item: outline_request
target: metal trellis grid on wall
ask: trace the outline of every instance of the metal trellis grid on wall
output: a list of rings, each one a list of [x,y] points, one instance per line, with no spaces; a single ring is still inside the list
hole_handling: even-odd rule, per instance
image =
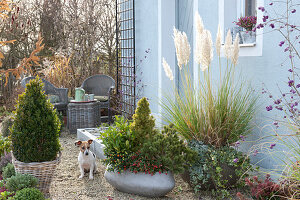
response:
[[[129,118],[133,115],[136,105],[136,79],[135,56],[135,25],[134,4],[134,0],[116,0],[116,22],[117,58],[117,91],[120,96],[120,104],[122,115]]]

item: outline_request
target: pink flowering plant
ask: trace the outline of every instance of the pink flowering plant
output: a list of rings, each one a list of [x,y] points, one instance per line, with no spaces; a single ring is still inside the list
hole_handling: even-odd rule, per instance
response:
[[[252,31],[255,26],[257,22],[257,17],[255,16],[247,16],[243,17],[240,17],[237,22],[235,22],[236,25],[245,29],[248,31]]]

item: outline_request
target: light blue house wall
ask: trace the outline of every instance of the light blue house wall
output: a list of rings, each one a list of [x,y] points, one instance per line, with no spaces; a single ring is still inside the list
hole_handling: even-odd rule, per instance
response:
[[[161,64],[162,58],[164,56],[172,68],[173,72],[177,70],[176,61],[175,50],[172,37],[174,25],[180,30],[187,32],[193,52],[193,47],[195,31],[193,24],[193,18],[196,11],[198,11],[203,20],[205,28],[211,31],[214,42],[215,41],[217,29],[221,17],[220,14],[220,4],[222,7],[222,0],[136,0],[136,55],[138,59],[143,57],[145,49],[150,48],[151,52],[145,61],[139,66],[143,73],[142,79],[145,85],[144,95],[150,99],[151,110],[155,115],[159,116],[164,113],[160,106],[157,102],[161,100],[162,96],[165,91],[172,91],[172,82],[166,77]],[[257,39],[258,43],[253,47],[241,47],[241,54],[239,61],[238,69],[245,78],[250,81],[254,89],[259,95],[258,107],[254,123],[256,128],[253,130],[253,134],[248,138],[249,142],[244,146],[244,150],[248,150],[255,142],[258,139],[270,134],[270,129],[265,126],[272,124],[272,118],[283,115],[275,112],[267,112],[265,108],[271,103],[270,99],[265,95],[260,94],[264,83],[267,89],[275,96],[280,94],[278,89],[278,85],[282,88],[286,87],[286,83],[288,75],[288,68],[281,65],[286,56],[278,45],[281,40],[281,36],[277,33],[262,34],[259,30]],[[276,162],[268,155],[259,154],[251,159],[253,163],[259,162],[259,165],[265,168],[273,169],[278,167],[279,159]],[[190,64],[194,70],[194,74],[201,73],[193,63],[193,58]],[[215,57],[211,67],[218,66]],[[229,5],[229,0],[225,0],[227,8]],[[265,2],[262,0],[258,0],[260,5]],[[258,18],[263,15],[258,11]],[[299,19],[299,15],[295,15],[295,19]],[[275,5],[274,9],[281,9]],[[271,29],[264,29],[265,33]],[[276,147],[279,151],[281,147]],[[224,24],[229,23],[225,20]],[[236,9],[233,5],[233,10]]]
[[[194,0],[188,0],[184,1],[176,0],[176,27],[177,29],[186,33],[191,47],[191,51],[194,47],[193,42],[194,36],[193,38],[194,32],[193,26],[194,22],[194,16],[193,14],[195,10],[194,5]],[[179,70],[177,66],[176,71],[176,84],[178,88],[180,84],[181,86],[181,79],[180,81],[181,76],[179,74]],[[190,71],[193,75],[193,54],[191,54],[190,59],[189,65]]]
[[[142,77],[138,77],[143,81],[144,87],[144,95],[149,99],[151,111],[156,117],[159,124],[161,123],[161,119],[160,114],[163,113],[161,106],[158,102],[161,100],[163,93],[168,93],[173,91],[173,84],[165,76],[164,70],[161,66],[163,56],[168,61],[174,72],[175,70],[175,48],[173,44],[172,32],[176,22],[175,14],[176,10],[175,0],[138,0],[135,5],[136,9],[135,15],[136,19],[136,59],[144,59],[139,68],[143,73]],[[144,58],[146,49],[149,48],[151,52],[145,60]]]

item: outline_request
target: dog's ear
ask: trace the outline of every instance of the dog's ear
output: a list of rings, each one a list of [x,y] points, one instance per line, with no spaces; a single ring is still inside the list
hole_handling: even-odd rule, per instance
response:
[[[82,143],[82,141],[78,140],[80,141],[76,141],[75,144],[76,146],[80,146]]]
[[[91,139],[87,141],[89,142],[88,143],[90,144],[94,141]]]

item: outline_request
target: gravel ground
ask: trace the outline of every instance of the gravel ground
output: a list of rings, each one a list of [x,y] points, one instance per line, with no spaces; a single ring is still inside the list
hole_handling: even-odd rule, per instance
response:
[[[173,200],[177,199],[184,200],[197,200],[201,199],[206,200],[214,199],[215,198],[210,198],[204,195],[200,195],[201,197],[195,195],[189,185],[184,182],[179,176],[175,176],[176,184],[175,188],[165,197],[161,198],[147,198],[135,195],[120,192],[108,184],[104,178],[105,166],[100,163],[100,160],[97,161],[98,167],[97,172],[94,176],[93,180],[88,180],[88,173],[81,181],[78,178],[80,174],[78,165],[77,158],[79,151],[77,147],[75,147],[74,143],[76,140],[76,134],[70,134],[66,131],[62,133],[60,140],[63,149],[62,154],[61,162],[57,168],[56,175],[53,179],[50,190],[50,198],[53,200],[66,200],[70,199],[75,200],[122,200],[136,200],[159,199],[166,199]]]

